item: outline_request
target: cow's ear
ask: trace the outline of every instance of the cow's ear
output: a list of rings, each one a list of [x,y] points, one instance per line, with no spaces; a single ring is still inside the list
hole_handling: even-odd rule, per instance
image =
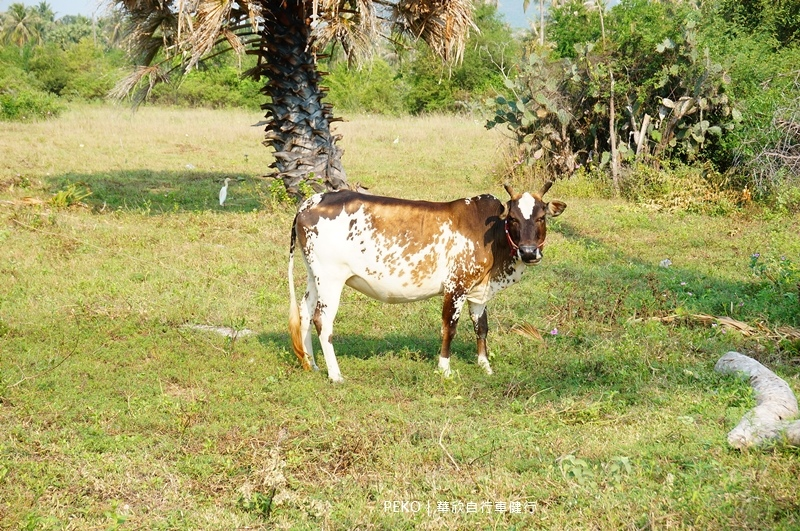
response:
[[[554,200],[547,204],[547,212],[548,216],[552,217],[556,217],[560,215],[566,208],[566,204],[558,200]]]

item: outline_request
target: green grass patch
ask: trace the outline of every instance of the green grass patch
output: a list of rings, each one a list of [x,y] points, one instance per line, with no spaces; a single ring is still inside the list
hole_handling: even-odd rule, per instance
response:
[[[477,365],[471,324],[465,319],[454,344],[453,378],[443,380],[435,369],[439,346],[440,299],[405,305],[383,305],[346,289],[333,338],[346,384],[333,387],[322,373],[303,373],[288,345],[286,268],[292,209],[270,201],[269,188],[253,176],[266,169],[269,154],[254,150],[261,132],[248,130],[245,113],[146,109],[144,114],[122,118],[115,109],[78,108],[47,124],[59,133],[57,143],[40,156],[30,146],[47,131],[43,123],[17,124],[0,136],[9,153],[0,168],[0,420],[0,529],[232,529],[236,528],[375,529],[796,528],[800,523],[797,450],[776,448],[746,452],[729,450],[725,436],[754,403],[748,384],[713,373],[714,362],[730,349],[761,359],[798,390],[798,345],[681,320],[665,324],[651,318],[698,313],[729,316],[768,330],[799,326],[797,294],[787,280],[798,262],[800,217],[740,211],[725,216],[651,211],[619,200],[562,195],[558,184],[548,193],[569,203],[566,213],[551,224],[544,261],[489,304],[489,345],[495,374],[489,378]],[[349,177],[377,192],[432,200],[503,191],[491,174],[498,138],[472,121],[439,117],[390,119],[355,117],[343,125]],[[234,340],[186,326],[198,324],[254,330],[254,334]],[[229,205],[220,209],[215,196],[225,176],[242,178],[229,186]],[[541,343],[514,333],[511,327],[527,322],[544,334]]]

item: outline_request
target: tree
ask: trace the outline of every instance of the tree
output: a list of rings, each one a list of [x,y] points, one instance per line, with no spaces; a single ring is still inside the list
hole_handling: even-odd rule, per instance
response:
[[[496,8],[488,3],[475,7],[474,22],[479,31],[467,40],[462,63],[456,66],[444,65],[430,50],[420,46],[401,69],[401,74],[410,86],[406,96],[407,106],[412,113],[463,110],[471,97],[477,99],[503,89],[503,71],[511,68],[518,58],[519,50],[510,27],[504,23]]]
[[[92,36],[93,32],[93,28],[92,21],[86,17],[81,15],[74,16],[70,15],[61,18],[48,35],[48,41],[57,43],[61,48],[66,49],[68,45],[78,43],[83,39]]]
[[[20,3],[15,3],[10,5],[8,11],[2,16],[2,38],[3,42],[22,47],[30,43],[41,43],[43,39],[41,17],[40,19],[38,8],[29,8]],[[48,6],[43,1],[39,7]]]
[[[619,187],[620,167],[623,162],[648,162],[657,167],[665,160],[688,162],[707,159],[710,152],[741,118],[726,92],[728,75],[697,42],[695,12],[678,4],[650,2],[643,0],[624,0],[602,18],[597,16],[601,26],[595,42],[581,43],[582,36],[591,34],[579,26],[551,24],[552,34],[562,36],[570,43],[569,47],[553,46],[561,58],[552,58],[547,47],[532,51],[516,76],[505,81],[513,97],[499,96],[489,103],[495,114],[486,126],[508,128],[520,150],[516,160],[542,166],[557,174],[569,174],[586,161],[599,163],[601,168],[610,163],[615,186]],[[568,17],[562,16],[558,20],[569,23]]]
[[[404,35],[423,40],[445,61],[457,61],[462,55],[465,41],[472,26],[471,2],[464,0],[203,0],[192,2],[168,0],[116,0],[128,24],[130,50],[139,67],[120,84],[114,94],[119,97],[133,92],[140,102],[155,84],[186,72],[208,57],[228,50],[257,55],[258,63],[246,73],[258,80],[266,80],[262,90],[269,100],[261,106],[266,112],[266,144],[274,149],[273,177],[281,179],[289,193],[300,196],[300,183],[307,183],[316,190],[344,188],[347,182],[336,137],[331,131],[331,123],[335,121],[331,106],[323,103],[325,90],[320,84],[322,75],[317,66],[317,56],[330,42],[339,45],[348,58],[355,59],[369,55],[373,43],[388,28],[397,36]]]
[[[728,31],[744,31],[748,33],[760,33],[770,38],[776,47],[790,46],[800,42],[800,3],[794,0],[719,0],[710,3],[728,25]]]
[[[40,29],[40,34],[45,35],[55,22],[55,13],[49,3],[45,1],[41,1],[30,9],[35,15],[36,22]]]
[[[586,43],[601,40],[601,26],[599,20],[601,11],[597,9],[594,2],[584,2],[580,0],[571,0],[559,6],[553,6],[549,13],[551,20],[548,37],[554,44],[554,49],[557,57],[564,57],[575,58],[578,53],[576,47]]]

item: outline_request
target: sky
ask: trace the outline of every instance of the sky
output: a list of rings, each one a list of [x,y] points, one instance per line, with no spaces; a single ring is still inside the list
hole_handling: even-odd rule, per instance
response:
[[[105,8],[101,6],[102,0],[46,0],[55,13],[57,18],[67,15],[76,15],[81,14],[90,18],[96,11],[99,16],[103,13]],[[12,3],[22,3],[26,5],[37,5],[40,0],[0,0],[0,12],[5,12]]]
[[[102,0],[46,0],[56,14],[56,18],[68,15],[75,15],[80,14],[91,18],[95,12],[99,15],[103,14],[107,3]],[[535,10],[532,4],[527,13],[522,11],[523,0],[500,0],[499,9],[504,16],[506,21],[514,28],[529,28],[527,20],[534,16]],[[6,11],[11,4],[20,2],[26,5],[37,5],[40,0],[0,0],[0,12]]]
[[[536,7],[532,1],[526,13],[523,9],[523,0],[500,0],[498,6],[498,10],[504,15],[505,21],[515,29],[521,28],[530,29],[530,20],[534,19],[536,15]],[[0,0],[1,2],[6,0]]]

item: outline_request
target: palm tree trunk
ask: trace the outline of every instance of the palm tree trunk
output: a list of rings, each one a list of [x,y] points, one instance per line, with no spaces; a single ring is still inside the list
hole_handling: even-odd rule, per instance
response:
[[[317,68],[316,58],[312,52],[310,32],[306,10],[311,4],[295,0],[264,0],[264,23],[259,51],[259,62],[254,76],[268,80],[261,91],[271,99],[261,107],[266,110],[266,145],[274,148],[275,162],[270,166],[277,171],[269,176],[281,179],[289,194],[301,197],[300,184],[304,182],[317,191],[347,188],[346,176],[341,160],[343,150],[335,145],[339,137],[331,134],[330,124],[334,121],[331,105],[321,103],[325,93],[320,86],[321,75]]]

